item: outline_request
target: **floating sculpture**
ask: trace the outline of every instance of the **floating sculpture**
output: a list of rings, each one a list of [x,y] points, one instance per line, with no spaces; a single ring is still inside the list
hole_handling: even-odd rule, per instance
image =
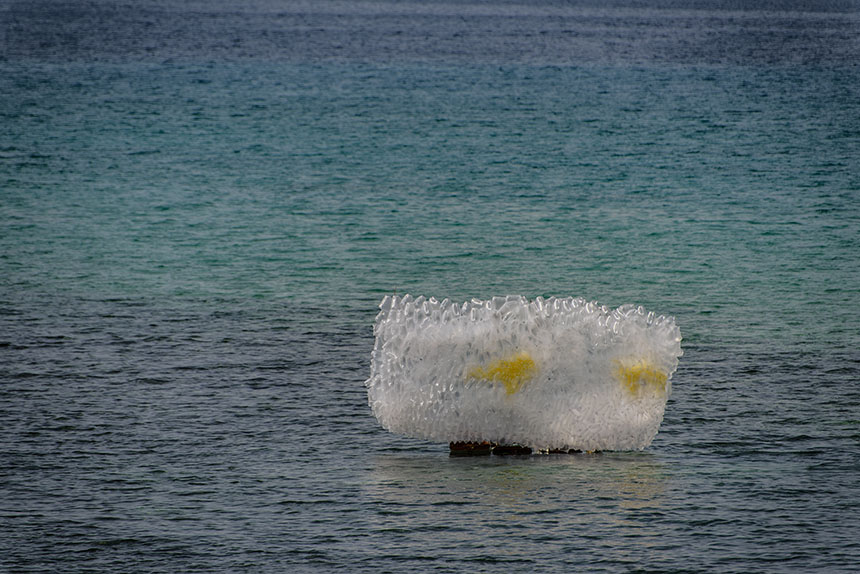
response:
[[[496,297],[486,301],[474,299],[461,304],[407,295],[384,297],[374,326],[375,344],[371,360],[371,376],[366,382],[371,409],[384,428],[403,435],[443,442],[516,444],[540,451],[638,450],[648,446],[658,431],[671,388],[671,378],[682,354],[680,332],[673,319],[628,304],[612,310],[581,298],[539,298],[532,301],[520,296]]]

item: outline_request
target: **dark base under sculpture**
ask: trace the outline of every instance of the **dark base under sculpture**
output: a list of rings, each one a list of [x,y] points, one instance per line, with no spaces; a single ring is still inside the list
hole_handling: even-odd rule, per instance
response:
[[[514,444],[499,445],[499,444],[486,441],[480,442],[451,442],[449,445],[451,456],[483,456],[492,454],[500,456],[509,455],[529,455],[534,451],[530,447]],[[549,454],[574,454],[582,452],[574,449],[568,450],[554,449],[554,450],[545,451]]]

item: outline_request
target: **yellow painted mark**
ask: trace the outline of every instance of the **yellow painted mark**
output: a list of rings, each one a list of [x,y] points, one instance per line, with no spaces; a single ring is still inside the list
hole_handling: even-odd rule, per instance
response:
[[[616,378],[621,382],[624,387],[631,395],[637,396],[644,386],[649,386],[661,393],[665,392],[668,378],[667,374],[650,363],[644,360],[639,360],[638,362],[626,363],[620,361],[616,361],[615,374]]]
[[[508,395],[514,394],[520,391],[523,385],[537,374],[538,370],[537,365],[528,353],[520,352],[510,357],[495,361],[484,367],[477,367],[470,370],[467,376],[475,379],[498,382],[503,384]]]

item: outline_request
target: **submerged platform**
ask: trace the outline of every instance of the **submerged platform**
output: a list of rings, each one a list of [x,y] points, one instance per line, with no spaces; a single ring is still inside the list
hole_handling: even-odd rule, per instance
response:
[[[449,443],[450,456],[488,456],[492,454],[497,456],[516,455],[529,455],[533,454],[534,450],[530,447],[517,444],[498,444],[487,441],[475,442],[458,441]],[[542,450],[536,451],[539,454],[581,454],[583,451],[576,449],[552,449],[550,450]]]

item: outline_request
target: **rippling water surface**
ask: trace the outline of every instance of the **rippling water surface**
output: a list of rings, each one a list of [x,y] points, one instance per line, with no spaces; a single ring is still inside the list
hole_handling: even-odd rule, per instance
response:
[[[0,558],[8,572],[590,571],[849,572],[859,568],[860,466],[860,264],[860,16],[856,2],[768,2],[753,10],[732,2],[256,2],[252,3],[6,2],[0,12]],[[677,318],[685,348],[661,431],[643,452],[521,457],[449,458],[447,447],[385,433],[370,413],[365,392],[377,302],[391,292],[462,299],[503,294],[582,296],[612,306],[632,302]]]

